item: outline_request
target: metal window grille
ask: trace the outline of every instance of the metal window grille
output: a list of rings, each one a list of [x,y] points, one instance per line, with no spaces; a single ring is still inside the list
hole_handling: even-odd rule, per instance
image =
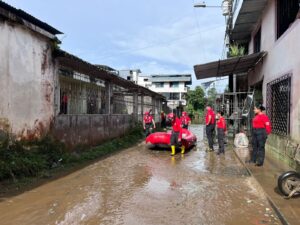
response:
[[[290,104],[291,82],[291,73],[281,77],[267,84],[267,113],[270,118],[272,125],[272,132],[276,134],[285,136],[289,134],[290,130]]]

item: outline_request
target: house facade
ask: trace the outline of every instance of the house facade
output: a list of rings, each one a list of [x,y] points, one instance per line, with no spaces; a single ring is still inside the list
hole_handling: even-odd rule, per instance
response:
[[[52,51],[53,47],[56,43],[56,34],[60,34],[61,32],[50,26],[27,14],[8,5],[1,1],[0,6],[0,70],[1,81],[0,86],[0,129],[6,132],[13,133],[19,137],[34,138],[48,132],[55,115],[54,104],[54,100],[56,65],[52,57]]]
[[[158,114],[161,109],[164,97],[117,75],[116,71],[108,66],[94,65],[62,50],[58,46],[59,42],[56,36],[60,31],[24,12],[0,1],[0,75],[1,79],[0,86],[0,134],[8,134],[14,139],[32,140],[40,138],[46,135],[50,135],[63,142],[70,148],[80,145],[95,145],[109,139],[123,135],[140,121],[144,112],[151,109]]]
[[[298,97],[300,93],[299,87],[300,83],[300,10],[299,6],[300,2],[297,0],[264,0],[262,1],[234,1],[235,10],[233,13],[233,28],[230,35],[231,41],[248,47],[248,54],[252,54],[260,52],[266,52],[266,56],[263,59],[262,63],[256,65],[254,69],[247,74],[248,82],[248,86],[256,89],[262,93],[262,100],[265,105],[273,127],[273,133],[270,137],[268,143],[268,150],[274,152],[280,157],[285,156],[289,162],[294,159],[294,153],[292,149],[285,153],[287,142],[290,140],[300,144],[300,102]],[[256,15],[255,17],[248,16],[246,13]],[[244,24],[248,21],[248,25]]]
[[[149,89],[157,93],[161,94],[165,97],[167,101],[167,105],[172,111],[177,110],[179,114],[183,109],[183,107],[187,105],[186,99],[186,95],[189,88],[190,87],[187,86],[192,84],[192,79],[190,74],[172,74],[168,75],[151,75],[149,78],[150,83],[151,81],[151,86],[149,86]]]
[[[238,93],[246,93],[241,102],[246,102],[240,111],[249,111],[245,113],[251,121],[251,110],[253,107],[253,103],[262,102],[266,107],[266,112],[270,118],[273,128],[273,132],[269,137],[267,143],[267,152],[270,153],[295,167],[296,156],[299,155],[299,148],[295,147],[300,143],[300,102],[298,97],[300,94],[299,90],[300,78],[300,13],[298,0],[236,0],[231,2],[231,14],[227,21],[227,36],[231,45],[237,45],[245,49],[245,55],[226,59],[201,65],[195,65],[195,72],[198,79],[214,76],[229,76],[229,86],[231,93],[231,99],[237,99]],[[238,113],[238,100],[237,100],[234,109]]]

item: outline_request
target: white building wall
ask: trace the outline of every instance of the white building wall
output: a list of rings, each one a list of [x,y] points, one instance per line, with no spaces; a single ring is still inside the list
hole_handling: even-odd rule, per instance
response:
[[[178,87],[170,87],[170,83],[169,82],[165,82],[163,87],[156,87],[155,84],[152,84],[151,88],[150,86],[150,90],[151,90],[155,92],[164,93],[186,93],[187,91],[187,87],[186,89],[185,84],[184,82],[180,82]]]
[[[266,87],[268,83],[280,77],[289,73],[292,73],[291,108],[291,137],[296,140],[300,141],[300,98],[297,96],[300,96],[300,40],[300,19],[296,20],[284,34],[277,40],[276,25],[276,1],[270,0],[263,14],[261,21],[261,51],[267,51],[267,55],[263,60],[248,77],[249,77],[249,84],[253,85],[263,79],[263,95],[264,103],[266,103]],[[250,53],[253,53],[253,38],[255,34],[254,32],[249,47]]]
[[[13,25],[0,21],[0,75],[1,79],[0,86],[0,128],[13,133],[18,137],[29,138],[37,137],[47,132],[54,115],[54,82],[55,66],[52,57],[50,44],[45,38],[16,24]]]

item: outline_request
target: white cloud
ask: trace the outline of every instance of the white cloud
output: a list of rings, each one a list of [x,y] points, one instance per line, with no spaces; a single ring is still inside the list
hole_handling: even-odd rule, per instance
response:
[[[116,39],[114,42],[124,53],[146,57],[164,62],[175,63],[191,67],[196,64],[207,62],[211,60],[217,60],[221,57],[224,35],[224,25],[216,24],[207,24],[201,28],[195,27],[195,18],[191,17],[186,17],[179,21],[178,21],[167,27],[161,26],[149,26],[144,28],[135,34],[124,35],[121,41]]]

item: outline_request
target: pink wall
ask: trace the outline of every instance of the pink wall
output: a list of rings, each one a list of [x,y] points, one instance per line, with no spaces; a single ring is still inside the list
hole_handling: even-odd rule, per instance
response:
[[[261,24],[261,50],[269,52],[263,60],[249,75],[249,85],[255,84],[263,79],[263,91],[264,103],[266,100],[266,87],[268,83],[288,73],[292,73],[292,88],[291,93],[292,97],[291,116],[291,135],[293,139],[300,141],[300,19],[296,20],[286,32],[277,40],[276,35],[276,0],[270,0],[265,10],[261,19],[256,26],[252,35],[252,39],[249,45],[249,53],[253,53],[253,37]]]

